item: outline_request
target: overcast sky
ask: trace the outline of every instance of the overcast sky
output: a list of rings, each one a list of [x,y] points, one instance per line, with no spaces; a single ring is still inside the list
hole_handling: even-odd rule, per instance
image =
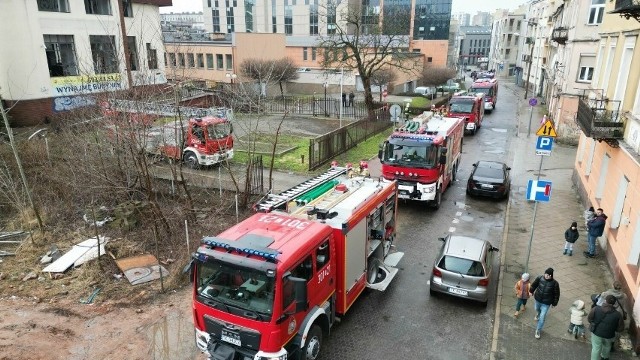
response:
[[[526,0],[453,0],[452,7],[452,13],[463,12],[474,14],[479,11],[484,11],[492,13],[495,10],[499,8],[514,9],[520,4],[526,2]],[[159,12],[164,13],[192,12],[194,11],[198,12],[203,10],[203,0],[173,0],[174,7],[161,7]]]

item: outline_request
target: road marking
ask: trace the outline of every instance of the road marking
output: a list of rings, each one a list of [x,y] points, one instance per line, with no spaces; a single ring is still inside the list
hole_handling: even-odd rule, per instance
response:
[[[449,232],[453,233],[454,231],[455,233],[456,229],[455,227],[450,227],[449,230]]]

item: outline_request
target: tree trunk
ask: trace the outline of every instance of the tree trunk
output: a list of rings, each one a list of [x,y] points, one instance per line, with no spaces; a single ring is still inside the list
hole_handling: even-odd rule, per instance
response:
[[[371,79],[367,76],[363,76],[361,71],[361,78],[363,83],[364,89],[364,96],[365,106],[366,106],[369,119],[370,120],[374,119],[375,113],[375,107],[371,90]]]

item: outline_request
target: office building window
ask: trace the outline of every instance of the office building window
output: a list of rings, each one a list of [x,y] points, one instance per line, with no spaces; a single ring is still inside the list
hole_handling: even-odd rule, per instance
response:
[[[272,22],[272,33],[276,33],[277,31],[277,19],[276,15],[277,11],[277,7],[276,2],[278,0],[271,0],[271,4]]]
[[[292,8],[290,5],[286,5],[285,8],[285,14],[284,18],[285,32],[286,35],[292,35],[293,33],[293,21]]]
[[[227,33],[233,33],[235,30],[234,11],[234,7],[228,7],[226,11],[227,31]]]
[[[111,9],[110,0],[84,0],[86,14],[105,15],[112,15]]]
[[[225,57],[226,66],[226,70],[233,70],[233,64],[232,55],[230,54],[226,54]]]
[[[309,18],[310,22],[310,30],[309,34],[312,35],[318,35],[319,28],[318,21],[319,17],[318,13],[318,9],[317,0],[314,0],[314,4],[310,6],[310,14]]]
[[[605,8],[605,0],[591,0],[591,4],[589,12],[588,24],[601,24]]]
[[[245,18],[246,32],[253,32],[254,30],[253,11],[254,13],[255,0],[246,0],[244,1],[245,11]]]
[[[303,47],[303,61],[307,61],[308,59],[308,49],[307,47]]]
[[[46,49],[46,54],[49,71],[51,77],[78,75],[78,70],[75,51],[74,40],[73,35],[43,35]]]
[[[213,54],[206,54],[206,57],[207,69],[213,69],[214,67],[214,61]]]
[[[119,72],[118,65],[118,59],[116,55],[115,42],[115,36],[90,35],[90,45],[94,67],[95,74],[103,74]]]
[[[219,70],[223,70],[224,68],[224,64],[223,55],[221,54],[216,54],[216,60],[217,64],[216,69]]]
[[[200,68],[204,68],[204,55],[202,53],[198,53],[200,54],[197,54],[197,67]]]
[[[158,69],[158,65],[157,50],[152,48],[150,43],[146,43],[146,47],[148,64],[148,69],[153,70]],[[165,58],[165,62],[166,64],[166,60]]]
[[[327,35],[331,35],[335,34],[336,30],[336,22],[337,18],[336,13],[336,9],[337,5],[333,1],[329,1],[327,5],[327,21],[326,19],[327,27]]]
[[[138,53],[136,43],[136,38],[133,36],[127,36],[127,44],[129,52],[129,63],[130,69],[131,71],[135,71],[139,70],[138,65],[139,67],[138,58]]]
[[[69,9],[68,0],[38,0],[37,3],[39,11],[60,12],[64,12],[68,13]]]
[[[213,9],[212,12],[212,16],[213,32],[216,33],[220,33],[221,29],[220,24],[220,13],[218,9]]]

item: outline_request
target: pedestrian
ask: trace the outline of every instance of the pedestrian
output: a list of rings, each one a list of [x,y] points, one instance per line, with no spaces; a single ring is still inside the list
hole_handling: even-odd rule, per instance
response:
[[[346,107],[347,105],[347,97],[346,93],[343,92],[342,95],[342,103],[343,107]]]
[[[627,296],[622,290],[622,284],[618,281],[614,281],[613,287],[601,293],[595,300],[595,306],[602,306],[605,302],[605,300],[608,295],[612,295],[616,298],[616,302],[612,305],[615,310],[621,309],[623,317],[623,321],[627,320],[627,312],[625,309]],[[613,352],[615,348],[615,344],[617,343],[619,339],[621,334],[617,331],[616,334],[613,344],[612,342],[611,352]]]
[[[607,218],[608,218],[603,212],[603,208],[598,208],[595,213],[595,217],[587,222],[588,240],[588,251],[584,251],[584,255],[589,258],[592,258],[596,256],[596,241],[598,237],[602,236]]]
[[[521,310],[523,313],[526,309],[527,300],[530,296],[529,292],[531,283],[529,282],[530,276],[528,273],[523,273],[520,280],[517,281],[514,287],[517,299],[516,308],[514,315],[516,317],[520,314]]]
[[[545,319],[549,308],[557,306],[560,296],[560,289],[559,284],[553,277],[554,269],[550,267],[545,272],[543,275],[537,277],[532,284],[530,288],[530,295],[534,296],[536,314],[533,320],[537,321],[537,325],[534,338],[539,339],[541,335],[541,331],[544,325]]]
[[[612,295],[607,295],[605,302],[602,306],[595,306],[590,312],[587,319],[590,324],[592,350],[591,355],[591,360],[609,359],[611,347],[615,339],[616,333],[624,330],[624,323],[622,315],[612,307],[616,303],[616,298]]]
[[[594,218],[595,216],[595,210],[593,206],[592,206],[585,210],[584,215],[585,227],[587,227],[588,222]]]
[[[570,311],[570,322],[568,330],[567,329],[568,333],[573,334],[575,339],[578,339],[579,335],[585,341],[585,331],[584,326],[583,319],[588,313],[584,310],[585,304],[582,300],[576,300],[572,305]]]
[[[565,232],[564,237],[565,235],[565,243],[563,255],[567,255],[572,256],[574,242],[575,243],[579,237],[579,233],[577,229],[577,222],[573,221],[571,225]]]
[[[355,95],[354,94],[352,90],[349,94],[349,105],[347,106],[352,107],[353,105]]]

